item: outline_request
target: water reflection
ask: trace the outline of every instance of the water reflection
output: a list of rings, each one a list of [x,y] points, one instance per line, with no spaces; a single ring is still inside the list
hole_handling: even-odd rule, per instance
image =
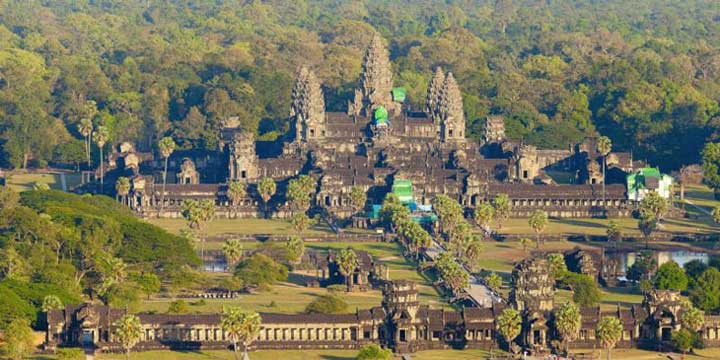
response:
[[[709,260],[709,256],[707,253],[686,251],[652,251],[652,255],[658,266],[672,260],[679,264],[682,268],[687,262],[694,260],[699,260],[707,264]],[[639,252],[626,252],[622,253],[608,254],[611,258],[617,259],[621,269],[624,272],[635,263],[637,257],[641,256]]]

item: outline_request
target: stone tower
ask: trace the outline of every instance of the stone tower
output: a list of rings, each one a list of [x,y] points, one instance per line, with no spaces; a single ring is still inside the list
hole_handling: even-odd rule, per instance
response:
[[[461,141],[465,140],[465,121],[463,107],[462,96],[459,88],[453,75],[450,71],[446,77],[440,93],[439,106],[439,114],[441,122],[440,127],[440,138],[442,142]]]
[[[430,119],[431,118],[437,126],[440,122],[438,105],[439,105],[441,91],[445,81],[445,75],[441,67],[437,67],[431,80],[428,86],[425,103],[425,111]]]
[[[298,73],[291,95],[292,99],[290,113],[290,115],[295,132],[295,141],[308,141],[324,137],[325,133],[325,105],[320,82],[313,72],[305,67],[302,67]]]
[[[553,309],[554,281],[549,271],[549,264],[546,259],[540,258],[528,258],[516,264],[512,272],[512,288],[510,294],[510,304],[519,311],[538,312],[550,311]]]
[[[229,160],[229,181],[254,182],[258,177],[258,158],[255,149],[255,142],[253,134],[248,132],[238,132],[234,134],[232,142],[228,144]]]
[[[361,72],[355,94],[354,101],[348,104],[348,113],[351,115],[371,116],[374,109],[381,106],[385,108],[390,114],[398,114],[400,110],[400,104],[393,102],[392,97],[392,90],[393,86],[392,75],[392,71],[388,52],[383,43],[379,35],[375,34],[365,53],[362,62]]]
[[[414,319],[417,313],[419,305],[418,298],[418,292],[416,288],[416,284],[412,282],[403,280],[387,281],[382,289],[383,295],[382,305],[388,315],[394,318],[400,318],[405,311],[412,318]]]

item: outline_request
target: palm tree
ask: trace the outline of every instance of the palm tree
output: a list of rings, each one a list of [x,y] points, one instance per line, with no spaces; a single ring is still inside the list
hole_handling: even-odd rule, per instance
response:
[[[91,136],[93,132],[93,127],[92,120],[88,118],[82,118],[78,125],[78,130],[81,135],[85,138],[84,140],[85,150],[88,166],[89,168],[91,165],[91,161],[90,146]]]
[[[539,248],[540,244],[540,235],[544,230],[548,223],[548,217],[547,213],[541,210],[535,210],[531,215],[528,221],[529,225],[535,231],[536,235],[536,247]]]
[[[367,194],[362,187],[356,185],[352,187],[349,195],[353,209],[356,212],[362,210],[367,200]]]
[[[605,185],[606,179],[605,179],[607,159],[607,155],[611,152],[612,148],[612,144],[610,139],[606,136],[602,136],[598,138],[597,145],[597,150],[602,156],[603,188],[602,186],[603,193],[603,207],[605,204],[606,196]]]
[[[340,272],[345,277],[348,290],[349,292],[351,285],[351,281],[352,275],[358,265],[358,259],[356,254],[351,247],[341,250],[337,257],[337,261]]]
[[[596,330],[597,336],[600,341],[601,345],[607,349],[607,359],[611,360],[611,351],[620,339],[623,329],[622,323],[620,321],[617,317],[605,316],[597,323]]]
[[[247,358],[247,348],[252,342],[258,334],[260,330],[262,320],[260,315],[255,312],[246,312],[237,307],[225,307],[223,311],[220,324],[222,329],[228,336],[233,344],[234,358],[238,360],[238,342],[242,343],[244,350],[244,354],[243,358]]]
[[[493,199],[493,204],[495,211],[495,218],[498,228],[502,228],[502,222],[508,219],[511,213],[512,205],[510,198],[507,194],[499,194]]]
[[[139,318],[137,316],[128,314],[124,316],[114,323],[115,328],[115,337],[125,350],[126,359],[130,360],[130,351],[139,341],[143,333],[142,325]]]
[[[237,181],[233,181],[228,184],[227,196],[229,197],[234,207],[236,210],[240,201],[245,197],[247,193],[246,189],[245,184],[241,183]]]
[[[175,149],[176,145],[172,137],[163,137],[158,143],[158,147],[160,151],[161,155],[164,159],[163,184],[161,199],[161,211],[164,207],[164,202],[166,187],[167,180],[168,162],[169,158]]]
[[[228,268],[235,264],[239,261],[243,254],[243,246],[239,239],[228,239],[223,243],[222,247],[222,251],[225,257],[227,262]]]
[[[106,126],[98,126],[97,130],[94,134],[94,140],[99,148],[100,158],[100,170],[101,192],[105,191],[104,190],[104,169],[103,152],[103,148],[109,139],[109,132]]]
[[[500,313],[496,319],[496,327],[498,332],[506,342],[510,351],[515,352],[515,348],[513,345],[514,340],[520,335],[522,320],[520,313],[516,310],[512,308],[506,308]]]
[[[115,187],[118,198],[119,196],[122,200],[123,204],[127,204],[127,197],[129,193],[130,189],[131,186],[130,181],[127,177],[119,177],[116,182]]]
[[[267,207],[268,203],[272,196],[276,193],[277,187],[275,182],[272,178],[268,177],[263,177],[257,185],[258,191],[263,201],[265,209],[265,212],[267,212]]]
[[[199,239],[201,243],[201,258],[204,258],[204,243],[205,241],[204,230],[206,223],[212,220],[215,214],[215,202],[209,199],[204,199],[199,201],[193,200],[185,200],[182,204],[182,215],[188,223],[188,227],[197,231]]]
[[[555,321],[554,321],[556,329],[560,335],[562,340],[565,354],[568,352],[568,344],[573,341],[578,337],[581,325],[581,314],[579,309],[573,302],[567,302],[558,309],[555,315]]]

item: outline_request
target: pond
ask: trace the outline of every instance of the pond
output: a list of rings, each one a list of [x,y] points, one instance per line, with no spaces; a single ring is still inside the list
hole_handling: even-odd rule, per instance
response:
[[[227,270],[227,264],[225,260],[223,259],[210,259],[204,261],[204,271],[211,272],[226,272]]]
[[[677,251],[652,251],[653,257],[658,265],[659,266],[671,260],[676,262],[682,267],[688,262],[695,260],[699,260],[707,264],[710,257],[708,253],[679,250]],[[633,265],[637,257],[640,256],[640,252],[625,252],[608,255],[619,260],[620,269],[624,272]]]

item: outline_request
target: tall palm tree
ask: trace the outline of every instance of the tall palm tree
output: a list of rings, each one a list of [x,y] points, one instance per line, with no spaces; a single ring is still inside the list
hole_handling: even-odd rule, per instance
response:
[[[109,132],[106,126],[98,126],[97,130],[94,134],[94,140],[99,148],[100,156],[100,172],[101,190],[101,194],[104,190],[104,166],[103,153],[103,149],[105,145],[109,140]]]
[[[237,181],[233,181],[228,184],[227,194],[231,201],[234,208],[236,209],[240,201],[246,196],[247,192],[245,184]]]
[[[127,197],[129,193],[130,189],[131,186],[130,181],[127,177],[119,177],[116,182],[115,187],[117,195],[117,196],[121,198],[123,204],[127,204]]]
[[[603,183],[603,206],[604,206],[606,198],[605,184],[606,180],[606,173],[607,155],[611,152],[612,148],[612,144],[610,139],[606,136],[602,136],[598,138],[597,145],[597,150],[602,156],[602,161]]]
[[[78,125],[78,130],[84,137],[85,153],[87,160],[88,167],[92,166],[91,165],[91,159],[90,146],[91,136],[93,132],[93,127],[92,120],[88,118],[82,118]]]
[[[227,307],[223,309],[220,325],[222,329],[228,336],[233,345],[234,359],[238,360],[238,343],[242,343],[243,347],[244,358],[247,358],[247,348],[254,340],[259,333],[262,321],[260,314],[253,312],[247,312],[237,307]]]
[[[243,254],[243,246],[239,239],[228,239],[223,243],[222,247],[222,251],[226,259],[227,264],[229,269],[235,264],[239,261]]]
[[[258,191],[264,203],[265,211],[267,213],[267,207],[268,203],[272,196],[276,193],[277,187],[275,182],[272,178],[268,177],[263,177],[257,185]]]
[[[114,323],[115,328],[115,335],[125,351],[125,356],[127,360],[130,360],[130,351],[139,341],[143,332],[142,325],[139,318],[137,316],[128,314],[124,316]]]
[[[356,254],[350,247],[345,249],[341,250],[337,257],[337,261],[341,274],[345,277],[348,290],[350,289],[350,281],[353,273],[358,264],[358,259]]]
[[[158,147],[160,151],[161,155],[164,159],[163,184],[161,199],[161,212],[164,207],[164,202],[166,187],[167,180],[168,162],[169,158],[174,151],[176,147],[174,140],[170,137],[163,137],[158,143]]]
[[[601,318],[596,327],[596,333],[601,345],[607,349],[607,359],[611,360],[611,351],[620,339],[622,334],[623,329],[622,324],[617,317],[606,316]]]

